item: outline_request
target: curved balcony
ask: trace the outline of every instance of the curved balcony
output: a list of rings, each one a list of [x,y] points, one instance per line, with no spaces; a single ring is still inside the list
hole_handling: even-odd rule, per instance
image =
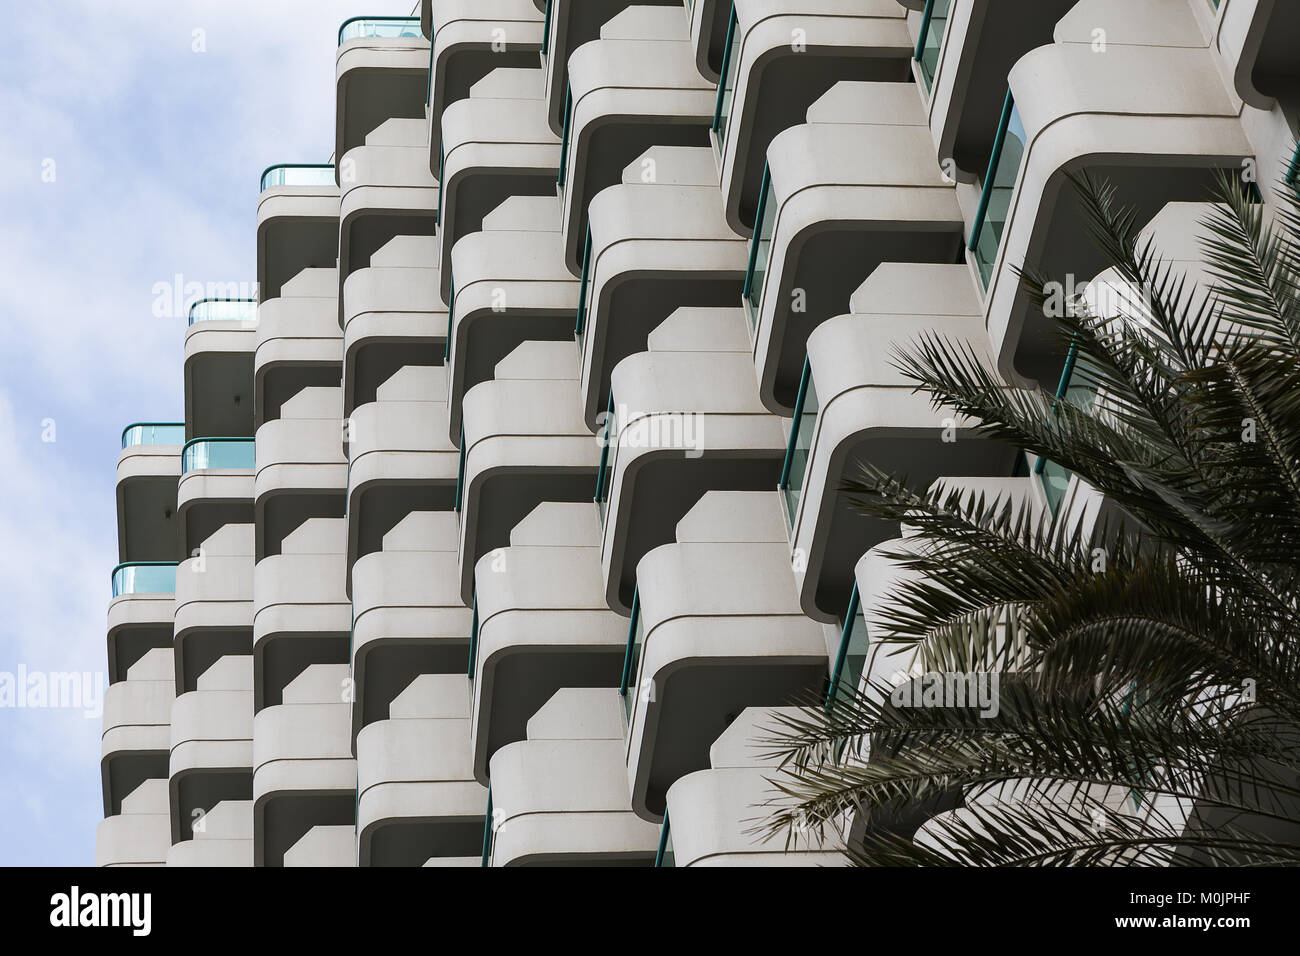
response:
[[[104,693],[101,774],[105,817],[122,812],[123,800],[147,780],[158,778],[166,779],[171,708],[175,694],[172,652],[166,648],[154,648],[144,654],[128,668],[126,679],[111,684]]]
[[[579,285],[563,264],[562,235],[549,226],[545,229],[527,228],[518,212],[535,209],[557,210],[555,200],[538,197],[514,197],[486,218],[484,231],[472,234],[456,244],[452,260],[457,279],[452,311],[452,339],[448,346],[449,388],[449,435],[457,442],[461,433],[463,397],[475,386],[493,377],[495,366],[525,341],[548,341],[571,342]]]
[[[541,70],[501,69],[492,72],[472,88],[468,97],[449,106],[444,113],[439,175],[441,190],[438,214],[442,298],[450,302],[454,245],[465,236],[482,230],[485,217],[511,196],[520,195],[554,197],[560,150],[559,138],[547,125],[540,109]],[[497,87],[507,86],[497,96]]]
[[[701,74],[715,83],[720,81],[724,62],[732,4],[727,0],[691,0],[686,4],[690,20],[690,39],[695,52],[697,68]]]
[[[357,737],[357,866],[421,866],[431,859],[452,860],[469,857],[481,850],[486,789],[472,777],[468,739],[468,701],[463,677],[458,674],[421,675],[393,701],[389,718],[365,726]]]
[[[339,384],[342,355],[341,328],[338,317],[339,284],[336,270],[332,267],[304,269],[283,285],[281,296],[259,306],[259,324],[254,369],[255,427],[280,417],[282,405],[302,389],[311,386],[335,386]]]
[[[447,307],[438,293],[439,271],[429,265],[437,256],[437,238],[430,236],[396,236],[371,255],[369,266],[355,271],[344,280],[342,297],[344,319],[343,350],[344,415],[349,417],[356,407],[372,402],[379,386],[405,365],[439,365],[446,347]]]
[[[360,557],[352,569],[352,656],[356,698],[352,711],[353,737],[365,726],[390,716],[394,700],[420,675],[453,673],[464,682],[473,611],[462,603],[458,592],[457,555],[459,528],[454,512],[410,512],[383,536],[383,549]]]
[[[279,419],[264,422],[257,430],[257,470],[254,485],[254,505],[257,522],[257,555],[277,554],[282,539],[308,518],[338,518],[344,514],[348,466],[343,447],[346,425],[341,416],[341,388],[336,385],[306,387],[281,405]]]
[[[128,596],[146,596],[173,595],[175,591],[177,561],[161,562],[126,562],[115,567],[111,575],[113,598]]]
[[[166,778],[147,780],[122,800],[121,812],[107,817],[97,825],[94,866],[98,867],[161,866],[165,864],[170,843],[169,834],[169,816]]]
[[[196,690],[200,676],[226,655],[247,655],[251,653],[251,633],[253,613],[253,578],[255,530],[251,522],[224,525],[201,543],[199,553],[180,564],[177,575],[173,646],[175,651],[177,694],[183,694]]]
[[[381,549],[384,535],[406,515],[415,511],[448,511],[453,510],[460,453],[446,436],[446,378],[444,367],[411,365],[399,370],[377,389],[377,400],[357,408],[350,418],[349,466],[347,474],[349,587],[352,564],[361,557]]]
[[[475,565],[484,554],[508,544],[509,531],[541,501],[589,501],[600,450],[581,419],[573,395],[576,383],[575,358],[572,343],[525,341],[497,365],[494,380],[479,383],[465,395],[457,510],[461,517],[461,542],[459,552],[460,592],[465,605],[473,603]]]
[[[343,284],[353,272],[368,267],[373,256],[397,236],[434,236],[439,196],[438,184],[428,170],[425,160],[425,122],[421,119],[389,119],[365,137],[364,143],[348,150],[340,165],[341,190],[338,250],[338,281]],[[340,330],[345,324],[344,303],[340,284],[338,308],[338,323]]]
[[[625,168],[652,146],[708,146],[708,124],[713,114],[713,87],[696,69],[683,10],[666,7],[628,7],[601,27],[601,39],[584,44],[569,56],[559,180],[563,200],[562,211],[566,266],[576,276],[582,268],[589,204],[603,190],[622,181]]]
[[[257,341],[257,304],[255,300],[205,299],[191,305],[185,339],[184,379],[186,420],[193,435],[237,435],[251,432],[253,425],[253,358]]]
[[[279,552],[259,559],[254,568],[253,650],[255,659],[255,711],[280,703],[287,685],[311,665],[347,665],[352,609],[345,590],[346,538],[346,518],[309,518],[282,539]]]
[[[961,257],[963,220],[955,190],[932,160],[932,145],[914,89],[900,84],[841,84],[824,99],[840,102],[847,93],[853,100],[870,104],[869,111],[855,110],[854,122],[809,123],[785,130],[772,141],[768,155],[769,170],[762,191],[763,216],[752,243],[744,303],[754,325],[755,357],[763,400],[773,411],[784,412],[794,407],[807,337],[820,323],[843,312],[857,286],[883,262],[957,263]]]
[[[492,797],[495,831],[490,837],[489,861],[492,866],[560,865],[597,866],[649,866],[654,862],[659,828],[632,813],[623,761],[623,717],[617,692],[611,689],[572,689],[558,690],[527,724],[527,739],[505,745],[492,758]]]
[[[448,106],[468,96],[471,87],[489,73],[498,68],[535,68],[542,43],[542,13],[532,0],[439,0],[436,21],[432,23],[433,37],[428,80],[428,98],[430,168],[434,170],[442,147],[442,117]]]
[[[253,720],[254,865],[275,866],[291,864],[286,855],[315,828],[351,827],[355,820],[357,772],[352,756],[345,688],[349,673],[347,664],[314,664],[305,668],[283,688],[283,702],[259,710]]]
[[[629,713],[627,768],[633,809],[644,819],[657,820],[663,816],[667,791],[682,776],[709,767],[709,748],[733,718],[747,707],[786,705],[795,695],[819,688],[827,674],[827,643],[822,627],[802,614],[780,517],[779,497],[773,492],[710,492],[677,525],[677,542],[651,550],[639,563],[637,599],[626,658],[623,694]]]
[[[589,502],[542,502],[510,532],[510,545],[480,559],[476,575],[474,653],[472,665],[473,719],[470,729],[474,774],[486,784],[489,761],[503,746],[525,739],[528,720],[562,688],[605,687],[611,698],[621,676],[628,621],[605,605],[599,562],[600,525],[596,510]],[[621,722],[616,733],[621,741]]]
[[[338,250],[339,194],[333,165],[303,165],[272,166],[263,174],[257,212],[257,276],[260,301],[264,303],[280,296],[283,285],[307,268],[334,268]]]
[[[1131,209],[1140,226],[1170,202],[1205,200],[1216,168],[1238,169],[1255,154],[1238,115],[1239,107],[1222,83],[1204,81],[1215,74],[1214,53],[1203,46],[1177,46],[1193,11],[1171,9],[1159,44],[1151,37],[1149,20],[1136,11],[1111,13],[1106,56],[1096,57],[1089,46],[1091,25],[1080,5],[1056,27],[1056,42],[1022,56],[1012,71],[997,134],[1003,145],[994,152],[968,245],[970,261],[986,285],[985,323],[999,367],[1005,375],[1015,370],[1052,388],[1060,376],[1061,356],[1054,323],[1035,314],[1023,294],[1014,268],[1027,263],[1052,276],[1094,276],[1109,264],[1088,237],[1066,176],[1094,168],[1115,190],[1114,203]]]
[[[179,452],[185,440],[183,423],[138,423],[125,427],[122,436],[122,448],[117,465],[116,497],[119,561],[173,561],[178,555],[180,544],[175,520],[177,483],[180,472]]]
[[[977,299],[964,266],[885,263],[852,296],[853,313],[826,321],[809,336],[807,364],[781,483],[791,530],[790,542],[803,570],[797,573],[801,604],[810,616],[831,623],[847,604],[852,587],[851,568],[863,551],[895,533],[887,524],[860,516],[840,490],[841,482],[858,474],[861,462],[869,462],[889,473],[903,474],[920,489],[942,475],[1009,476],[1018,451],[1002,443],[978,437],[973,423],[947,408],[937,408],[894,365],[895,350],[907,350],[927,334],[962,343],[992,366]]]
[[[1300,43],[1300,9],[1284,0],[1220,0],[1216,5],[1219,18],[1214,30],[1215,44],[1223,56],[1232,77],[1237,95],[1253,107],[1268,110],[1280,99],[1293,109],[1300,82],[1300,67],[1296,62],[1295,51]]]
[[[1006,78],[1015,62],[1028,51],[1052,42],[1054,27],[1080,0],[930,0],[925,5],[914,65],[920,86],[929,93],[928,115],[939,164],[949,159],[959,180],[973,183],[986,171],[1006,90]],[[1105,23],[1109,18],[1094,12],[1090,22]]]
[[[175,600],[174,595],[176,572],[175,563],[118,566],[113,573],[113,598],[107,611],[107,640],[108,674],[110,683],[125,680],[129,668],[151,649],[171,647]]]
[[[255,458],[255,446],[253,438],[231,437],[195,438],[185,445],[181,458],[182,473],[178,486],[177,512],[183,538],[182,546],[189,556],[224,525],[251,523],[253,519],[252,499]]]
[[[720,180],[727,219],[738,232],[749,233],[756,222],[764,175],[764,159],[774,138],[785,129],[804,122],[806,110],[837,83],[844,80],[898,82],[910,79],[913,45],[906,26],[906,11],[894,0],[796,0],[777,4],[769,0],[735,0],[712,115],[712,136],[720,157]],[[879,158],[889,157],[888,149]]]
[[[723,218],[716,186],[699,184],[698,169],[709,162],[707,149],[659,149],[649,150],[644,159],[653,162],[659,174],[687,180],[686,184],[660,182],[655,185],[628,182],[607,189],[592,201],[590,243],[584,256],[582,298],[576,324],[581,350],[583,412],[589,428],[595,429],[597,417],[608,403],[610,376],[621,359],[644,350],[650,332],[681,306],[734,307],[742,290],[747,256],[746,242],[732,231]],[[634,162],[628,175],[641,166]]]
[[[784,834],[764,838],[749,831],[782,800],[772,781],[780,778],[777,761],[760,756],[765,747],[756,740],[773,734],[778,727],[776,717],[786,708],[746,708],[710,746],[710,769],[693,772],[680,778],[667,792],[667,827],[670,832],[673,866],[846,866],[842,839],[828,832],[821,840],[801,840],[787,848]]]
[[[250,655],[221,657],[198,678],[196,689],[177,696],[172,707],[169,773],[172,843],[194,839],[196,834],[207,829],[205,816],[222,802],[251,800],[253,745],[253,662]]]
[[[173,844],[167,852],[167,865],[171,867],[252,867],[254,862],[253,847],[253,821],[252,800],[223,800],[203,815],[201,824],[195,827],[192,839]]]
[[[429,45],[422,32],[418,17],[352,17],[341,25],[336,60],[336,110],[335,157],[343,157],[383,123],[396,118],[416,120],[423,126],[429,62]]]
[[[675,525],[710,490],[767,491],[777,485],[785,450],[786,423],[766,410],[759,399],[741,310],[733,309],[679,309],[649,336],[650,350],[624,358],[613,372],[610,408],[605,422],[612,439],[597,480],[595,496],[602,509],[601,561],[606,600],[613,609],[631,611],[638,562],[648,551],[672,541]]]

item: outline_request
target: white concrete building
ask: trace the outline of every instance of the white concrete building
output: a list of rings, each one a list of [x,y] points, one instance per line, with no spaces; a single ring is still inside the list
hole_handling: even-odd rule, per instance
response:
[[[845,835],[791,848],[753,833],[776,770],[756,742],[797,693],[824,693],[879,669],[871,614],[902,571],[882,554],[906,546],[907,530],[857,517],[839,489],[860,461],[907,472],[919,489],[943,479],[1091,521],[1089,492],[1067,473],[1029,468],[1018,449],[974,438],[967,423],[912,392],[890,356],[928,331],[962,339],[1005,383],[1057,385],[1062,363],[1047,326],[1017,293],[1016,267],[1030,260],[1057,274],[1095,277],[1105,267],[1080,230],[1066,175],[1095,168],[1195,267],[1184,227],[1216,168],[1251,168],[1263,184],[1297,173],[1286,160],[1300,114],[1300,12],[1286,0],[422,0],[417,16],[352,18],[339,30],[333,163],[268,167],[256,201],[258,300],[195,302],[184,340],[185,422],[128,425],[117,470],[119,557],[109,609],[98,865],[823,865],[841,862]]]

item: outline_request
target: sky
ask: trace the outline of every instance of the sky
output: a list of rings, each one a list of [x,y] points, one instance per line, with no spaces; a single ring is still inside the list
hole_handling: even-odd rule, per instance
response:
[[[351,15],[409,15],[414,0],[48,0],[7,10],[5,54],[0,63],[0,479],[0,682],[6,673],[106,672],[106,616],[116,551],[115,477],[121,429],[134,421],[179,421],[183,418],[182,363],[186,315],[155,307],[160,291],[180,282],[255,284],[256,205],[259,173],[274,162],[328,162],[334,143],[334,59],[339,25]],[[103,814],[99,765],[101,720],[78,709],[17,706],[0,700],[0,865],[91,865],[96,827]]]

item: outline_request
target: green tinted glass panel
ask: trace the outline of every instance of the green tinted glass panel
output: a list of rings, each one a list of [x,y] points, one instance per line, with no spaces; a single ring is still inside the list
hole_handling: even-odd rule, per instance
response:
[[[984,215],[976,224],[977,239],[972,250],[982,279],[986,286],[990,280],[1009,215],[1010,207],[1019,170],[1023,159],[1025,147],[1025,133],[1018,110],[1014,105],[1010,111],[1000,151],[984,185]]]
[[[211,469],[252,469],[255,465],[255,441],[250,438],[238,439],[201,439],[187,443],[182,455],[182,475],[194,470]]]
[[[113,571],[112,584],[113,597],[130,594],[173,594],[175,590],[177,563],[168,563],[145,562],[120,565]]]

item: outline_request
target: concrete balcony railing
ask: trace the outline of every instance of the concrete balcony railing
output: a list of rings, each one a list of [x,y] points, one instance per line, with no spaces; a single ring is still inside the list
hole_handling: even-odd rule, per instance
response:
[[[613,371],[611,397],[605,427],[610,436],[595,488],[602,515],[601,562],[606,601],[615,609],[631,613],[638,562],[651,549],[672,542],[675,526],[706,492],[713,490],[770,491],[780,479],[787,423],[765,409],[759,398],[742,311],[733,307],[725,309],[680,308],[648,336],[649,350],[625,357]]]
[[[95,867],[161,866],[166,863],[170,844],[167,782],[165,778],[146,779],[121,801],[120,812],[108,816],[98,824],[96,834]]]
[[[555,198],[515,195],[483,218],[483,229],[457,242],[451,256],[456,285],[452,305],[452,338],[447,351],[450,438],[458,444],[462,426],[463,397],[477,384],[492,378],[496,365],[525,341],[572,341],[579,283],[565,266]]]
[[[961,255],[963,220],[955,189],[930,157],[932,147],[920,104],[911,85],[892,83],[838,83],[809,110],[810,122],[788,128],[773,138],[768,151],[768,169],[760,200],[763,214],[751,242],[744,303],[754,331],[754,355],[764,402],[776,412],[793,408],[808,336],[820,323],[843,312],[856,287],[883,262],[956,263]]]
[[[623,716],[616,690],[567,688],[558,691],[527,723],[527,738],[502,747],[491,759],[493,823],[488,859],[492,866],[559,865],[650,865],[654,861],[659,828],[633,814],[623,762]]]
[[[473,717],[470,731],[475,775],[486,784],[489,761],[500,748],[525,738],[528,721],[561,688],[594,687],[617,688],[622,672],[628,621],[606,607],[599,565],[600,524],[596,509],[590,502],[542,502],[510,532],[509,546],[480,559],[476,575],[474,653],[472,668]]]
[[[122,449],[117,462],[116,496],[119,562],[176,560],[180,547],[176,518],[177,486],[180,474],[180,452],[185,440],[183,424],[140,424],[124,428]]]
[[[126,679],[110,685],[104,695],[101,771],[105,817],[120,813],[124,799],[145,781],[154,778],[166,779],[171,709],[175,693],[172,652],[166,648],[155,648],[147,652],[128,669]]]
[[[336,51],[336,119],[334,157],[343,157],[366,140],[367,136],[386,122],[395,119],[409,119],[424,124],[430,50],[428,40],[402,22],[390,19],[385,21],[351,21],[343,26],[343,40]]]
[[[290,175],[295,167],[272,167],[263,177],[264,185],[258,199],[257,218],[257,276],[260,302],[264,303],[281,295],[284,284],[307,268],[333,268],[337,260],[339,193],[332,167],[304,167],[311,175]]]
[[[520,345],[497,365],[494,380],[479,383],[466,394],[457,509],[461,519],[459,559],[460,594],[466,606],[473,603],[475,566],[483,555],[508,544],[510,530],[542,501],[590,501],[600,449],[581,418],[573,396],[576,383],[576,356],[571,343],[527,341]]]
[[[417,512],[407,514],[383,536],[383,549],[359,557],[352,571],[352,660],[356,697],[352,710],[352,737],[364,727],[389,717],[394,700],[420,675],[453,673],[464,680],[473,612],[459,599],[457,565],[459,528],[453,511]]]
[[[226,524],[202,543],[196,555],[182,562],[177,569],[176,602],[173,646],[175,653],[176,692],[182,694],[196,690],[198,677],[217,661],[229,655],[251,654],[252,641],[255,528],[251,523]]]
[[[355,811],[357,775],[351,752],[347,698],[348,664],[313,664],[305,668],[284,687],[282,701],[258,711],[253,722],[254,865],[263,866],[286,865],[286,853],[315,827],[353,827]]]
[[[388,719],[366,725],[357,737],[357,866],[422,866],[430,859],[461,860],[481,852],[487,789],[473,777],[469,746],[469,701],[464,677],[459,674],[427,674],[417,678],[393,701]]]
[[[577,321],[582,366],[581,391],[584,416],[593,431],[608,402],[610,375],[620,360],[645,349],[648,335],[680,306],[734,307],[741,294],[747,253],[746,242],[726,224],[711,173],[712,164],[707,148],[652,148],[626,169],[625,182],[602,191],[591,203],[590,244],[583,257],[583,294]],[[643,169],[654,176],[653,185],[641,181]]]
[[[376,388],[404,365],[437,365],[444,354],[448,315],[447,308],[438,291],[439,271],[431,265],[437,255],[437,238],[430,236],[396,236],[371,255],[368,266],[353,271],[343,283],[343,362],[344,414],[350,416],[356,407],[375,400]]]
[[[581,272],[590,201],[601,191],[622,181],[625,168],[652,146],[706,146],[714,98],[712,85],[696,70],[685,11],[679,7],[631,5],[602,25],[599,38],[569,54],[559,182],[563,196],[562,229],[565,236],[565,263],[575,276]]]
[[[651,550],[639,563],[637,598],[625,667],[624,698],[629,714],[627,770],[633,808],[643,819],[658,820],[664,812],[666,792],[681,776],[709,767],[709,748],[736,714],[751,706],[776,706],[820,687],[827,670],[827,640],[822,628],[801,612],[782,525],[778,496],[772,492],[714,492],[707,493],[677,526],[677,542]]]
[[[906,11],[894,0],[735,0],[712,117],[712,136],[720,158],[720,180],[727,219],[738,232],[749,233],[756,221],[768,147],[779,132],[804,122],[807,109],[840,80],[899,82],[910,79],[913,44],[906,27]]]
[[[203,815],[196,825],[191,839],[173,844],[167,852],[167,865],[177,867],[252,867],[254,862],[253,847],[253,813],[251,800],[223,800]]]
[[[307,386],[338,386],[339,366],[342,359],[341,328],[338,319],[338,275],[331,263],[331,268],[311,268],[300,271],[284,284],[281,295],[259,306],[258,341],[254,370],[255,426],[280,417],[282,404]]]
[[[113,683],[125,680],[129,668],[151,649],[171,647],[175,606],[174,593],[143,593],[123,593],[113,598],[107,612],[107,649],[109,682]]]

